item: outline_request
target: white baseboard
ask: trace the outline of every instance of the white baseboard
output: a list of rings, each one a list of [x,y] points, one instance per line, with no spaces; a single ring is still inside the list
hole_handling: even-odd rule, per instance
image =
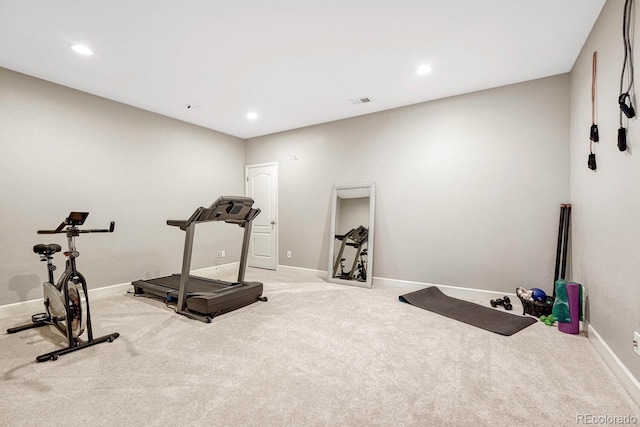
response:
[[[409,292],[431,286],[436,286],[449,296],[472,301],[488,301],[492,299],[502,298],[505,296],[509,296],[514,304],[514,309],[519,306],[517,297],[515,293],[510,293],[451,286],[434,284],[430,283],[384,278],[374,276],[372,282],[372,287],[389,288],[394,288],[403,291]],[[297,273],[309,276],[318,277],[324,280],[328,279],[328,271],[282,265],[278,265],[278,270]]]
[[[587,336],[590,342],[595,348],[599,354],[638,405],[640,405],[640,383],[610,348],[593,327],[589,324],[587,327]]]
[[[0,318],[5,318],[17,315],[31,316],[33,314],[44,312],[43,299],[41,298],[32,300],[11,304],[0,306]],[[131,283],[123,283],[89,290],[90,298],[94,298],[99,297],[126,293],[130,289]]]
[[[278,270],[289,272],[296,273],[308,276],[318,277],[324,280],[328,279],[328,272],[326,271],[297,267],[282,265],[278,265]]]
[[[203,275],[212,274],[218,272],[230,272],[237,271],[239,267],[239,262],[235,261],[237,262],[232,262],[227,264],[223,264],[211,267],[207,267],[199,269],[193,270],[192,269],[191,274],[196,275]]]
[[[40,313],[44,311],[43,298],[37,299],[0,306],[0,319],[18,315],[30,316],[36,313]],[[89,289],[89,293],[90,299],[105,296],[126,294],[127,291],[132,291],[131,282],[118,284],[93,289]],[[226,264],[194,270],[192,270],[191,274],[212,274],[219,271],[231,271],[238,268],[239,262],[234,262]]]
[[[488,304],[491,299],[497,299],[507,296],[511,299],[516,311],[520,305],[518,298],[515,293],[506,293],[502,292],[469,288],[444,285],[421,282],[373,277],[373,287],[397,288],[396,289],[409,292],[432,286],[436,286],[445,294],[452,297],[472,301],[484,301]]]
[[[443,285],[421,282],[376,277],[374,276],[372,282],[372,287],[391,288],[409,292],[431,286],[436,286],[449,296],[472,301],[488,301],[492,299],[502,298],[507,295],[514,304],[514,308],[519,306],[517,297],[515,293],[507,293],[494,291]],[[318,277],[324,280],[328,280],[328,271],[282,265],[278,265],[278,270],[302,274],[309,276]]]

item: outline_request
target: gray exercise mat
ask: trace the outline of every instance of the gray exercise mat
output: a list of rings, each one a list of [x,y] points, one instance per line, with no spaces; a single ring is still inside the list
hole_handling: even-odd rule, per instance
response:
[[[536,318],[519,316],[470,302],[450,297],[444,294],[436,287],[430,287],[399,296],[399,300],[415,306],[467,324],[499,334],[509,336],[537,322]]]

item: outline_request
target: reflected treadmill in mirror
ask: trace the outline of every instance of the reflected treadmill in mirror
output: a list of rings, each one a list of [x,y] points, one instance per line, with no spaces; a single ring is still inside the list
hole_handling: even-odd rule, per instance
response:
[[[375,189],[375,183],[355,183],[357,184],[334,185],[332,189],[330,226],[328,238],[329,246],[328,269],[327,280],[332,283],[371,288],[372,284],[374,247]]]
[[[336,239],[341,242],[334,264],[333,271],[333,277],[345,280],[357,280],[362,282],[366,282],[366,268],[367,250],[366,246],[368,239],[368,228],[361,225],[356,228],[351,230],[345,234],[341,235],[335,235]],[[345,264],[347,257],[352,258],[344,250],[350,248],[354,248],[350,270],[345,270]]]

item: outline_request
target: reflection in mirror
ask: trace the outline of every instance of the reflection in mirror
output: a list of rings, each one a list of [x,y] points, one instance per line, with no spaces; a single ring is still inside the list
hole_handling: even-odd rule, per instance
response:
[[[336,239],[341,242],[335,258],[333,270],[333,277],[348,280],[357,280],[362,282],[366,282],[366,266],[367,252],[368,228],[361,225],[356,228],[350,230],[345,234],[335,234]],[[344,257],[349,257],[351,267],[350,271],[345,269],[345,263],[348,259]],[[344,249],[352,246],[356,250],[351,254],[347,254]]]
[[[375,184],[370,182],[365,184],[337,185],[333,187],[330,232],[328,278],[330,282],[366,287],[371,287],[372,283],[371,267],[373,263],[373,234],[375,203]]]

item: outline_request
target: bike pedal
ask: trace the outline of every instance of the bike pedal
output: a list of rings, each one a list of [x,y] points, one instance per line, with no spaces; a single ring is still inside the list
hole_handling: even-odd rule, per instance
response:
[[[48,317],[46,313],[40,313],[32,315],[32,322],[37,323],[44,322],[48,320]]]

